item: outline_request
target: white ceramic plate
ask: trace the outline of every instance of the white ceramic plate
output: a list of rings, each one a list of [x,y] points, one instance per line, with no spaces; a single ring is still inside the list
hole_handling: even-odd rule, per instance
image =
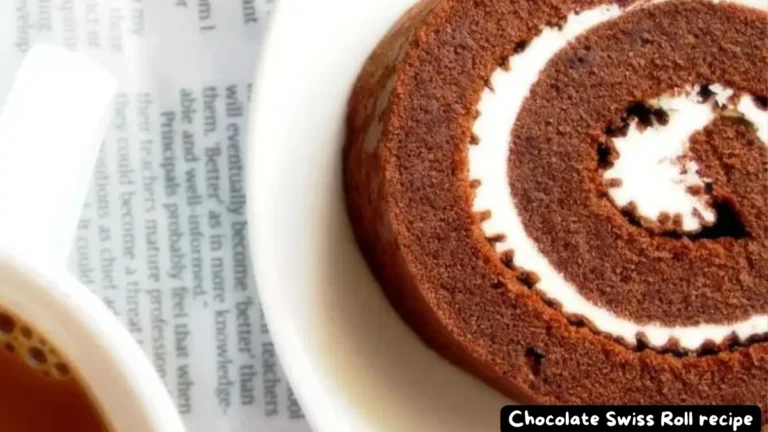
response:
[[[499,430],[499,408],[509,401],[451,365],[423,345],[390,307],[359,253],[346,217],[341,182],[341,154],[347,98],[364,60],[398,16],[413,4],[415,0],[328,0],[320,1],[280,0],[264,50],[254,91],[253,122],[249,152],[249,211],[252,252],[264,309],[284,367],[315,430],[332,432],[425,431],[458,432]]]

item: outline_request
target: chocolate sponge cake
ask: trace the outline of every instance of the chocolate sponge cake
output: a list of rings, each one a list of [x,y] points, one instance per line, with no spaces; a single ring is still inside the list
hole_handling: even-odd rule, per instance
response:
[[[533,403],[602,404],[756,404],[768,411],[768,3],[764,0],[669,0],[665,1],[545,0],[424,0],[399,20],[366,62],[350,100],[345,161],[345,185],[349,215],[361,249],[391,303],[421,338],[445,357],[516,400]]]

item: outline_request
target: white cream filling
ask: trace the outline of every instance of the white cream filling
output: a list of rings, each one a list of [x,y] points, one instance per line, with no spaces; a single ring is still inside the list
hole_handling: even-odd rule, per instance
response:
[[[619,155],[613,166],[604,173],[604,179],[617,179],[621,181],[620,186],[609,188],[609,195],[616,206],[622,208],[633,202],[638,215],[654,221],[663,213],[682,216],[682,230],[686,232],[697,232],[707,225],[712,225],[716,219],[716,214],[703,195],[693,195],[687,189],[692,186],[704,186],[706,179],[699,178],[699,165],[694,161],[685,159],[689,150],[689,141],[692,135],[706,127],[725,109],[739,114],[756,126],[759,138],[767,145],[768,111],[759,109],[751,96],[741,96],[735,104],[729,102],[735,91],[718,84],[709,87],[714,94],[710,100],[702,101],[698,93],[701,87],[695,86],[684,93],[664,95],[648,103],[651,107],[664,109],[670,119],[666,125],[655,124],[648,128],[639,127],[638,121],[632,120],[626,136],[613,138],[613,143]]]
[[[617,5],[604,5],[576,14],[571,14],[562,29],[545,27],[523,52],[510,57],[508,71],[501,67],[491,76],[490,81],[493,91],[486,89],[482,95],[478,107],[481,114],[473,125],[473,131],[479,140],[478,145],[469,145],[468,158],[470,178],[481,181],[472,206],[475,211],[490,211],[492,216],[481,224],[485,235],[505,234],[506,238],[496,244],[496,251],[515,250],[515,264],[538,275],[540,279],[536,288],[562,305],[564,312],[584,316],[601,331],[621,338],[635,344],[637,333],[644,333],[652,346],[662,346],[675,337],[683,348],[696,349],[709,340],[719,342],[734,333],[742,339],[768,332],[768,315],[757,315],[732,325],[706,324],[683,327],[672,327],[657,323],[639,323],[620,317],[588,300],[553,267],[526,232],[511,193],[507,171],[509,154],[510,136],[521,108],[530,90],[549,61],[572,40],[597,25],[617,17],[623,12]],[[768,125],[759,123],[765,114],[749,100],[742,99],[737,106],[747,119],[757,125],[759,137],[764,138]],[[735,0],[736,3],[768,10],[765,0]]]

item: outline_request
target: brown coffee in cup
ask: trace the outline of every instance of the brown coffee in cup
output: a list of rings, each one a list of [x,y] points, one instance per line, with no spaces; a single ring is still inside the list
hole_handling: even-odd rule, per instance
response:
[[[104,432],[110,430],[100,410],[76,371],[41,333],[9,311],[0,306],[0,431],[55,431]]]

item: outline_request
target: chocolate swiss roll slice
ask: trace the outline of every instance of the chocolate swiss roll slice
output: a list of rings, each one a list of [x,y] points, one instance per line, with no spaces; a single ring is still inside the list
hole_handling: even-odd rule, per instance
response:
[[[603,2],[598,0],[426,0],[416,5],[392,29],[366,63],[350,99],[345,160],[345,187],[350,218],[362,251],[392,304],[424,341],[448,359],[520,402],[584,404],[757,404],[768,410],[768,3],[764,0],[688,0]]]

